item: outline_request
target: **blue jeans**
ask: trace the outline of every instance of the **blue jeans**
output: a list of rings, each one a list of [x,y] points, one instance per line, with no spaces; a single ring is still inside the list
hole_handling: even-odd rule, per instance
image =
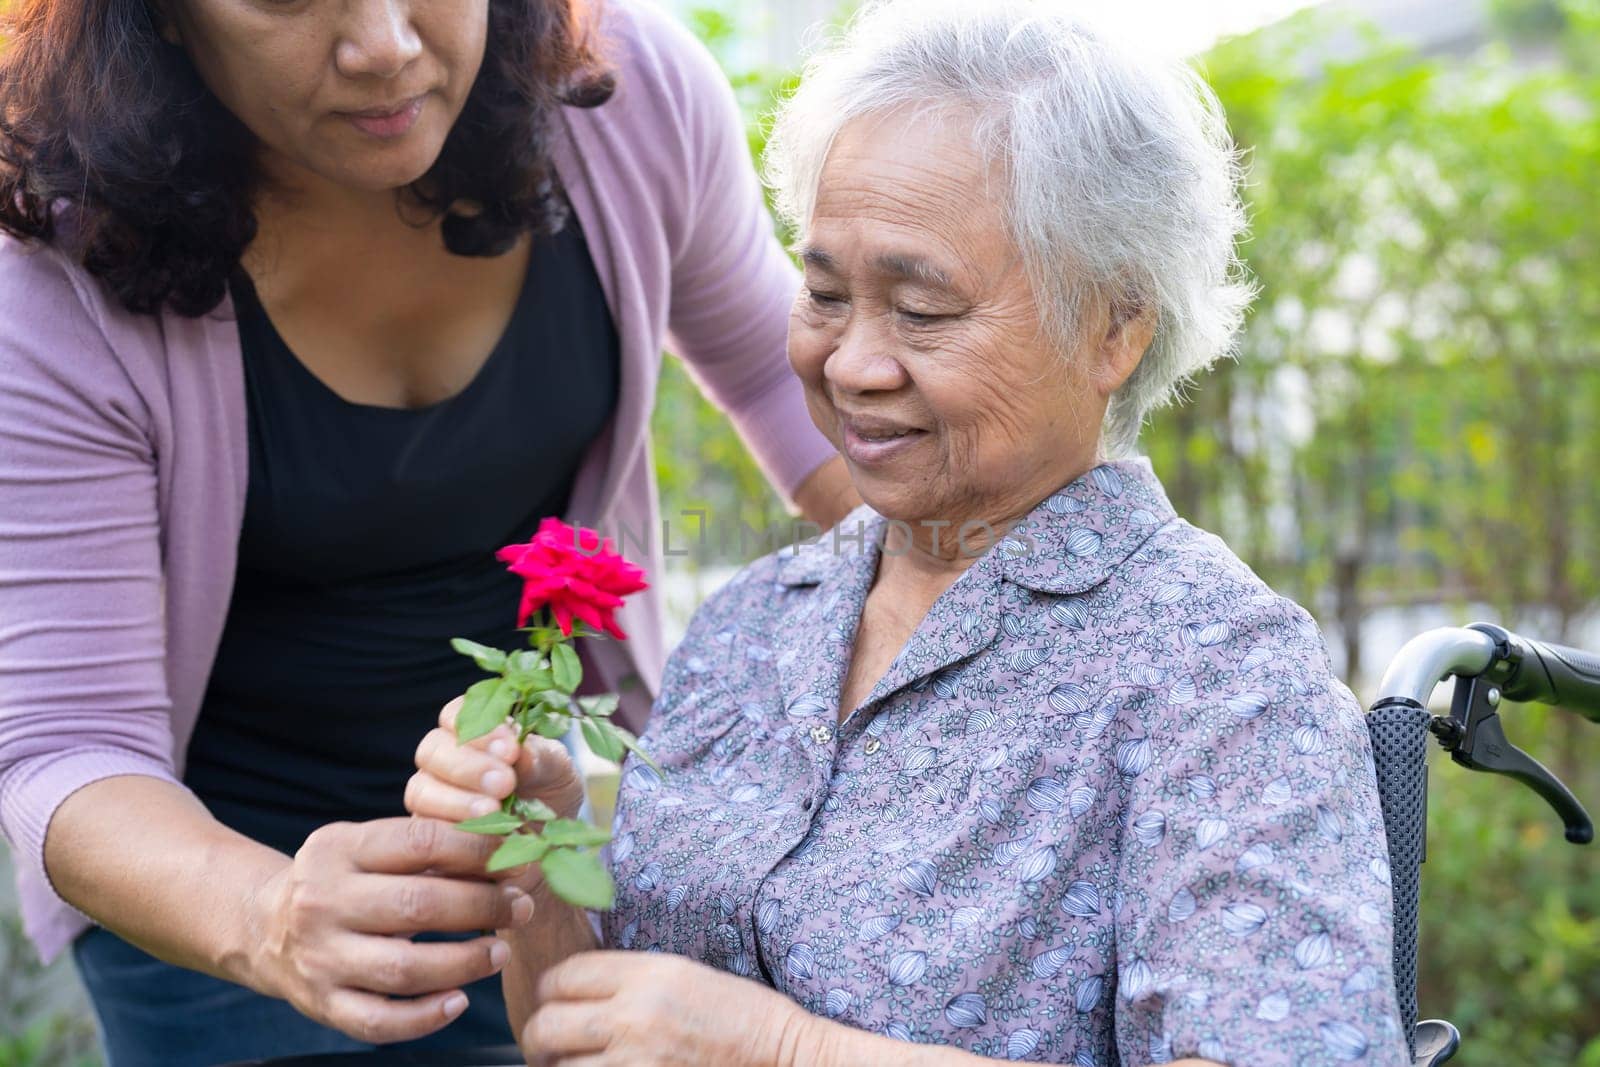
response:
[[[72,947],[75,961],[94,1008],[109,1067],[210,1067],[217,1064],[303,1054],[370,1051],[379,1046],[363,1043],[303,1016],[288,1003],[211,976],[169,964],[146,953],[103,928],[95,927],[79,937]],[[514,1044],[499,979],[497,975],[464,987],[470,1002],[464,1014],[439,1031],[418,1040],[383,1047],[386,1051],[483,1047]],[[443,940],[474,935],[420,935],[417,940]]]

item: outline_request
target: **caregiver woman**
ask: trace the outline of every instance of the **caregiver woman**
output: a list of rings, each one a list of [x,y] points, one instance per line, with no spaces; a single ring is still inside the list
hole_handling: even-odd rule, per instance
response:
[[[729,88],[692,38],[651,8],[613,0],[598,14],[565,0],[20,0],[0,40],[0,375],[0,824],[15,856],[26,928],[46,960],[72,944],[115,1065],[205,1063],[405,1041],[474,1044],[511,1040],[495,980],[461,993],[503,965],[505,945],[473,933],[526,919],[528,898],[482,876],[483,852],[401,807],[416,739],[476,669],[446,647],[449,636],[508,641],[516,594],[491,553],[557,513],[639,538],[659,529],[646,433],[663,343],[678,351],[731,418],[777,488],[825,525],[855,502],[833,450],[813,428],[784,356],[784,329],[797,278],[771,233]],[[640,726],[663,665],[656,601],[644,596],[623,615],[632,639],[593,651],[597,683],[624,689],[624,721]]]

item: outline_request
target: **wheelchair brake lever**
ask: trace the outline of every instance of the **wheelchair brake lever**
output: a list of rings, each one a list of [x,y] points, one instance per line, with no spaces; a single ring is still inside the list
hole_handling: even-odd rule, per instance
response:
[[[1530,787],[1551,805],[1564,822],[1566,840],[1577,844],[1589,843],[1594,837],[1593,823],[1582,804],[1552,772],[1507,739],[1498,712],[1501,694],[1498,684],[1488,676],[1457,678],[1450,716],[1433,718],[1430,728],[1455,762],[1470,769],[1506,775]]]

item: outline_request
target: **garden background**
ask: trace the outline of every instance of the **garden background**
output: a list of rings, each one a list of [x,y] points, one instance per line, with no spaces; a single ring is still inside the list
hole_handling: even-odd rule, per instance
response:
[[[1195,60],[1219,94],[1249,166],[1252,235],[1240,249],[1261,289],[1236,359],[1198,381],[1183,404],[1155,416],[1145,446],[1181,515],[1220,534],[1270,582],[1314,611],[1328,634],[1336,661],[1364,702],[1399,643],[1426,627],[1489,618],[1537,637],[1600,649],[1600,0],[1440,0],[1416,6],[1446,22],[1470,10],[1469,32],[1440,43],[1391,38],[1325,6],[1216,45]],[[1600,1067],[1600,849],[1564,844],[1556,816],[1526,788],[1445,762],[1432,773],[1429,851],[1424,880],[1421,1008],[1463,1028],[1463,1067],[1568,1065]],[[667,516],[697,509],[760,530],[789,521],[731,432],[674,360],[668,362],[655,418],[656,464]],[[0,848],[0,1067],[96,1063],[91,1026],[68,966],[41,969],[18,932]],[[792,82],[793,70],[763,62],[751,42],[769,29],[732,4],[682,12],[727,68],[749,119],[751,153],[759,156],[770,103]],[[1567,714],[1526,707],[1505,712],[1507,731],[1600,813],[1600,731]],[[680,617],[741,561],[713,544],[675,560],[668,588]]]

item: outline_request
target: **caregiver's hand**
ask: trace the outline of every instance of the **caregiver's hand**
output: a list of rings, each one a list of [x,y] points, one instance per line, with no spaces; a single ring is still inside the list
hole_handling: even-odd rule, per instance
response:
[[[532,918],[533,902],[523,891],[487,879],[483,869],[495,843],[436,820],[398,817],[359,823],[334,823],[315,830],[291,861],[255,896],[253,986],[285,999],[305,1015],[363,1041],[382,1044],[425,1036],[452,1021],[467,1005],[461,986],[497,973],[510,955],[504,943],[489,935],[464,942],[412,943],[406,936],[425,931],[465,932],[524,925]]]
[[[795,1063],[812,1017],[794,1002],[767,987],[678,956],[638,952],[587,952],[572,956],[544,973],[537,986],[538,1006],[521,1031],[520,1045],[530,1064],[545,1067],[580,1064],[584,1067],[772,1067]]]
[[[532,735],[519,747],[508,725],[464,745],[457,743],[454,724],[464,699],[459,697],[445,705],[439,716],[439,725],[422,738],[414,758],[419,771],[407,782],[404,805],[414,815],[455,822],[494,812],[514,789],[520,798],[541,800],[563,817],[576,817],[585,797],[583,780],[565,747],[560,742]],[[503,872],[513,883],[536,895],[542,886],[536,865]],[[500,838],[486,838],[497,846]]]

